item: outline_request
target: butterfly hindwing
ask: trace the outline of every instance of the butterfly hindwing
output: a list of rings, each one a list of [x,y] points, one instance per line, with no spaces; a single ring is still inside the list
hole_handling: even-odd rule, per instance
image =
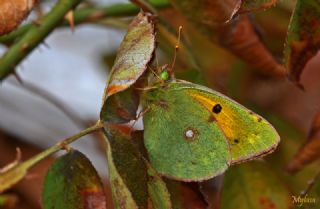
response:
[[[212,113],[205,108],[185,91],[179,90],[170,85],[146,91],[144,98],[144,107],[145,111],[144,118],[144,141],[153,167],[160,173],[170,178],[186,181],[197,181],[210,178],[220,174],[226,170],[229,165],[231,157],[228,143],[222,130],[216,122]]]
[[[259,157],[268,153],[274,150],[280,141],[280,137],[270,123],[260,116],[256,114],[234,101],[221,94],[210,89],[196,84],[175,82],[171,84],[172,88],[178,89],[181,91],[185,92],[201,104],[208,110],[211,111],[225,134],[230,146],[232,159],[232,163],[237,163]]]

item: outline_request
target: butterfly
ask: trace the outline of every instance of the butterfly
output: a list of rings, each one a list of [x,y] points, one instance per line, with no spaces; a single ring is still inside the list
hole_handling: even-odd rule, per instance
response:
[[[213,90],[203,86],[181,80],[171,79],[167,71],[163,71],[158,77],[163,80],[144,92],[142,98],[142,105],[144,109],[143,121],[144,125],[144,142],[152,165],[160,174],[173,179],[184,181],[200,181],[212,178],[221,174],[231,165],[258,158],[272,152],[277,146],[280,140],[279,135],[270,123],[260,116],[233,100]]]

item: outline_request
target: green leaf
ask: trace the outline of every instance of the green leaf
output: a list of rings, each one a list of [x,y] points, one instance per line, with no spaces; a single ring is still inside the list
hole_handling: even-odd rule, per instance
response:
[[[150,17],[141,11],[134,19],[130,25],[127,33],[119,48],[113,67],[110,73],[108,84],[105,91],[104,101],[99,118],[105,122],[114,123],[125,123],[136,118],[136,113],[139,101],[139,93],[136,86],[133,86],[148,67],[147,66],[151,59],[155,48],[155,35],[154,26]]]
[[[162,179],[142,156],[137,145],[133,144],[133,140],[142,142],[142,134],[135,134],[131,137],[130,131],[132,130],[122,126],[109,126],[105,130],[106,142],[108,146],[107,150],[109,173],[110,182],[112,187],[113,201],[116,208],[126,209],[139,208],[139,209],[148,208],[152,204],[154,209],[171,209],[171,204],[168,191],[165,184]]]
[[[273,6],[277,3],[278,0],[243,0],[241,5],[240,12],[249,12],[254,10],[263,9],[267,9]]]
[[[148,190],[150,198],[153,204],[154,209],[170,209],[172,208],[172,204],[170,199],[170,195],[165,183],[157,172],[152,168],[150,164],[147,164],[148,168],[148,178],[149,176],[148,185]]]
[[[150,16],[149,16],[141,11],[133,20],[128,29],[127,33],[124,38],[119,48],[115,62],[110,74],[109,81],[105,93],[107,97],[124,90],[128,88],[137,81],[140,76],[144,73],[147,68],[147,64],[151,61],[152,56],[155,49],[155,36],[154,25],[151,20]]]
[[[227,171],[225,175],[224,186],[222,197],[222,209],[235,209],[233,208],[242,209],[264,209],[269,208],[280,209],[287,209],[291,208],[292,204],[291,196],[286,186],[266,165],[266,164],[260,161],[253,161],[253,162],[241,164],[233,167]]]
[[[146,171],[147,169],[144,163],[140,158],[134,146],[131,141],[130,134],[122,129],[122,131],[120,126],[108,126],[105,130],[106,141],[107,145],[107,153],[109,173],[110,182],[112,190],[113,200],[115,206],[120,209],[147,208],[148,200],[147,175]]]
[[[292,16],[288,31],[287,39],[284,52],[285,64],[289,72],[289,77],[293,82],[299,83],[302,72],[305,66],[310,59],[315,56],[320,47],[320,2],[317,0],[297,0],[293,15]]]
[[[125,123],[130,121],[136,119],[136,114],[139,104],[139,98],[140,98],[138,90],[135,89],[136,84],[133,87],[126,90],[113,95],[106,100],[101,110],[100,117],[104,122],[115,123]]]
[[[106,208],[106,199],[101,181],[96,171],[89,160],[80,152],[72,149],[71,151],[54,162],[51,166],[45,178],[42,200],[44,209],[63,209],[86,208],[97,208],[102,209]]]
[[[27,161],[23,163],[20,163],[21,153],[19,149],[18,150],[16,160],[11,163],[10,163],[0,170],[0,193],[10,188],[24,178],[27,173],[28,170],[32,165]]]

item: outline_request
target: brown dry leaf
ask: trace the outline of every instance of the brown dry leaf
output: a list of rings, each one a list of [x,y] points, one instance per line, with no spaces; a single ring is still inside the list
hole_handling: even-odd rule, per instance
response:
[[[277,77],[285,77],[287,73],[284,67],[278,63],[262,42],[259,36],[256,32],[256,29],[247,15],[241,15],[236,18],[231,18],[235,15],[229,11],[238,11],[239,9],[236,1],[233,1],[233,4],[220,4],[216,3],[206,4],[207,0],[188,1],[178,0],[171,0],[174,6],[197,27],[197,29],[209,38],[211,42],[217,44],[217,43],[242,59],[255,70],[260,73],[265,75]],[[223,19],[228,21],[224,21],[217,22],[216,15],[222,15]],[[232,14],[228,20],[224,14]]]
[[[12,31],[17,27],[20,25],[20,24],[27,16],[32,9],[35,4],[36,4],[37,0],[0,0],[0,35],[3,35]]]
[[[275,6],[278,1],[279,0],[242,0],[242,2],[241,7],[239,12],[241,13],[245,12],[249,12],[255,10],[263,9],[267,9],[272,7]]]
[[[181,10],[187,17],[198,24],[212,26],[219,24],[225,23],[231,20],[238,11],[241,5],[241,0],[217,0],[213,1],[209,0],[195,0],[191,1],[179,0],[171,0],[175,6]]]
[[[286,71],[284,67],[277,62],[272,55],[261,41],[252,23],[247,15],[242,15],[227,25],[223,26],[219,29],[219,40],[220,44],[245,61],[255,70],[260,73],[265,75],[277,77],[283,77],[286,75]]]
[[[298,0],[292,16],[288,31],[287,39],[284,52],[285,64],[289,72],[289,78],[294,82],[299,84],[301,75],[306,65],[311,58],[315,56],[318,51],[320,47],[320,2],[317,0]]]
[[[318,159],[320,158],[320,113],[319,111],[314,118],[310,132],[308,138],[288,165],[286,169],[290,172],[296,172],[300,170],[306,165],[313,162]]]
[[[184,183],[172,180],[167,180],[167,186],[169,190],[170,194],[170,197],[173,205],[173,209],[205,209],[208,207],[207,206],[202,197],[199,191],[197,191],[197,184],[189,183]]]

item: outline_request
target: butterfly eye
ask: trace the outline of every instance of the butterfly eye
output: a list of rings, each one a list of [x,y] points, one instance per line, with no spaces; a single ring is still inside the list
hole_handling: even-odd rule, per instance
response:
[[[234,143],[238,144],[239,143],[239,139],[234,139]]]
[[[169,72],[167,70],[163,70],[165,71],[161,72],[160,77],[163,81],[165,81],[169,79]]]
[[[212,113],[213,112],[217,114],[221,112],[222,110],[222,106],[220,104],[216,104],[212,109]]]

